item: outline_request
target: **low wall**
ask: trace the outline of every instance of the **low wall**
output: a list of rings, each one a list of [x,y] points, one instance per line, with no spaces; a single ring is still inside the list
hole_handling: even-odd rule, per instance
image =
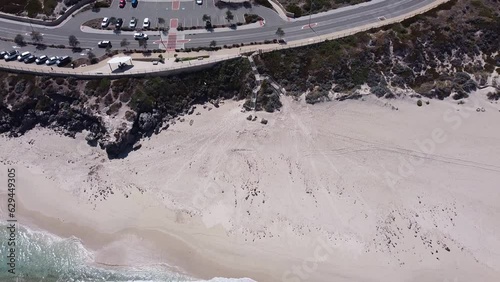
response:
[[[0,70],[4,70],[13,73],[40,75],[59,77],[73,77],[81,79],[92,79],[105,78],[115,79],[127,77],[139,77],[164,76],[168,76],[181,73],[201,70],[210,68],[216,64],[229,59],[239,58],[239,56],[230,58],[225,58],[218,60],[214,60],[203,63],[197,63],[189,64],[185,62],[177,67],[161,69],[152,71],[148,70],[136,71],[132,71],[124,73],[101,73],[98,71],[90,71],[82,72],[77,69],[65,68],[54,68],[54,71],[49,72],[45,72],[40,69],[17,67],[8,66],[0,64]]]

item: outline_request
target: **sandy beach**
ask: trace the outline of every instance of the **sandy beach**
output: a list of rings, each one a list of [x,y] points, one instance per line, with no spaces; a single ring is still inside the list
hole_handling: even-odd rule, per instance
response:
[[[487,89],[476,92],[462,106],[451,100],[433,100],[419,108],[415,99],[382,100],[369,96],[358,101],[330,102],[314,105],[282,96],[283,108],[276,113],[257,112],[256,122],[245,119],[254,112],[241,113],[241,102],[227,101],[218,108],[197,106],[193,114],[183,117],[165,131],[141,142],[143,148],[132,152],[124,159],[109,160],[101,149],[87,146],[82,133],[75,139],[59,135],[50,130],[37,128],[18,138],[0,137],[0,179],[5,179],[8,167],[16,167],[18,180],[17,197],[19,223],[64,237],[77,236],[95,255],[95,264],[117,266],[168,265],[172,270],[201,279],[217,277],[246,277],[259,281],[500,281],[500,130],[500,105],[486,100]],[[0,201],[7,202],[4,188],[0,193]],[[1,204],[1,216],[5,218],[5,205]],[[269,121],[267,125],[259,123],[262,117]]]

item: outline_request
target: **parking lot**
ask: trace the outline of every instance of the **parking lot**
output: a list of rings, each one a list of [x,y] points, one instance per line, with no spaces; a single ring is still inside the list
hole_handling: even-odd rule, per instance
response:
[[[137,19],[136,29],[141,31],[144,18],[149,18],[152,28],[157,28],[159,18],[165,19],[165,26],[169,26],[173,23],[188,28],[192,26],[205,26],[202,18],[204,14],[210,15],[212,25],[228,24],[226,17],[227,8],[220,9],[216,7],[213,0],[203,0],[202,4],[198,5],[195,0],[169,1],[156,2],[148,0],[139,0],[138,6],[134,8],[128,0],[123,8],[119,7],[120,0],[114,0],[110,8],[103,8],[97,11],[87,11],[77,14],[55,32],[53,28],[40,26],[20,25],[13,28],[9,25],[0,27],[0,31],[5,38],[13,38],[19,33],[29,42],[32,29],[40,32],[43,36],[43,43],[47,45],[68,45],[68,36],[74,33],[84,51],[74,52],[69,48],[62,49],[49,47],[45,50],[41,50],[30,44],[21,47],[10,41],[0,41],[0,50],[9,51],[13,49],[23,52],[28,51],[35,55],[60,56],[68,55],[74,59],[87,58],[89,49],[98,57],[105,54],[105,48],[98,48],[97,43],[101,40],[110,40],[114,48],[124,48],[119,45],[125,37],[130,43],[127,48],[132,49],[138,49],[142,48],[137,40],[133,40],[133,31],[117,32],[98,30],[81,29],[81,25],[89,20],[107,17],[123,18],[123,27],[129,27],[129,23],[133,16]],[[147,48],[160,48],[164,49],[181,48],[190,40],[185,38],[183,34],[177,34],[176,38],[170,38],[155,31],[144,31],[149,37]],[[242,6],[237,9],[230,9],[235,18],[230,23],[244,22],[244,13],[266,15],[266,19],[280,20],[275,12],[261,6],[249,7]],[[176,32],[174,27],[169,34]]]
[[[124,22],[124,26],[128,27],[129,22],[134,16],[141,25],[137,26],[142,28],[142,21],[146,18],[150,19],[152,28],[158,27],[158,18],[163,18],[167,24],[173,18],[178,19],[179,25],[188,28],[192,26],[205,26],[202,18],[204,14],[210,16],[213,25],[219,25],[228,24],[226,17],[227,8],[221,9],[215,6],[215,0],[204,0],[201,5],[197,4],[195,0],[170,1],[152,2],[139,1],[138,5],[134,8],[128,0],[123,8],[119,8],[119,0],[114,0],[110,8],[102,10],[98,15],[109,17],[122,18]],[[232,23],[244,22],[244,13],[252,13],[251,8],[242,7],[237,9],[232,9],[231,12],[234,16]]]

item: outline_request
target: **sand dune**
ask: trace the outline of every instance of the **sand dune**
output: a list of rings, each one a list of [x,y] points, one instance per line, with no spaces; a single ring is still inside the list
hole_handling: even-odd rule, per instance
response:
[[[499,105],[485,100],[483,91],[475,94],[462,106],[453,101],[433,101],[420,107],[411,99],[385,101],[367,97],[365,101],[331,102],[312,106],[283,97],[283,111],[274,114],[257,113],[257,121],[248,121],[237,102],[228,101],[218,109],[196,108],[202,114],[186,116],[167,130],[142,142],[142,148],[119,160],[108,160],[101,150],[86,146],[83,135],[75,139],[60,136],[45,129],[36,129],[17,139],[1,138],[0,158],[2,162],[1,177],[5,175],[5,166],[17,166],[21,183],[18,192],[21,222],[64,236],[76,235],[96,253],[96,262],[115,265],[150,265],[164,263],[175,269],[201,278],[224,277],[247,277],[261,281],[497,281],[500,277],[500,158]],[[259,122],[262,116],[270,121],[266,126]]]

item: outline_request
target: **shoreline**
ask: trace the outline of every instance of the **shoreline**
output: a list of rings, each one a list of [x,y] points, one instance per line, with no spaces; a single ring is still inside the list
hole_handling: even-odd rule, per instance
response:
[[[170,218],[162,221],[159,217],[143,220],[136,220],[137,224],[131,223],[116,230],[95,228],[96,226],[105,227],[107,223],[96,220],[96,217],[87,218],[72,214],[65,214],[64,219],[56,217],[56,214],[62,214],[64,208],[77,204],[67,195],[63,195],[60,190],[47,191],[50,185],[46,185],[42,194],[34,194],[32,190],[27,193],[23,192],[17,194],[22,198],[30,198],[29,202],[41,200],[49,202],[55,195],[68,203],[60,208],[45,207],[38,206],[39,211],[33,211],[27,208],[22,201],[18,201],[18,210],[17,215],[20,221],[29,228],[34,228],[40,231],[45,231],[62,238],[68,238],[75,235],[86,248],[94,253],[96,266],[121,266],[125,267],[142,266],[153,266],[159,264],[168,265],[171,271],[201,279],[209,279],[217,277],[216,273],[223,273],[228,279],[237,273],[221,266],[216,262],[207,257],[194,257],[189,255],[202,251],[181,238],[175,231],[168,232],[168,229],[158,230],[162,227],[153,227],[160,224],[172,224]],[[224,238],[222,233],[218,230],[200,230],[196,226],[191,229],[196,232],[204,232],[208,237],[220,236]],[[30,183],[34,179],[39,182],[39,178],[22,169],[18,171],[30,178]],[[156,256],[153,258],[144,258],[144,254]],[[164,216],[176,216],[164,211]],[[23,177],[17,182],[23,185]],[[4,201],[4,195],[0,193],[0,199]],[[81,225],[76,221],[87,221]],[[129,196],[130,200],[134,200],[134,196]],[[50,215],[45,215],[40,212],[46,212]],[[133,248],[129,245],[138,245]],[[152,261],[159,258],[159,261]],[[198,267],[203,264],[203,268]],[[96,211],[95,215],[100,211]]]
[[[14,140],[1,135],[0,162],[0,179],[4,179],[7,165],[18,168],[18,218],[23,225],[43,230],[64,238],[75,236],[94,253],[96,264],[134,266],[169,265],[172,270],[200,279],[219,277],[248,277],[256,281],[419,281],[451,279],[457,276],[491,282],[500,274],[499,256],[488,251],[500,246],[500,241],[492,236],[500,231],[498,201],[500,197],[495,191],[500,164],[494,157],[499,150],[500,135],[493,125],[500,120],[499,106],[477,98],[485,92],[478,91],[461,109],[477,103],[487,108],[486,112],[469,112],[456,130],[442,115],[455,106],[449,101],[431,100],[430,105],[419,107],[410,99],[384,101],[370,97],[365,101],[332,102],[313,106],[284,97],[284,108],[278,113],[255,113],[269,121],[268,126],[246,120],[247,113],[241,113],[238,102],[228,101],[218,109],[184,117],[195,122],[179,122],[161,134],[142,141],[142,149],[131,153],[126,159],[107,160],[104,152],[87,146],[82,135],[73,140],[39,127]],[[398,174],[402,159],[411,156],[422,159],[423,164],[414,165],[412,174],[398,176],[392,189],[385,179],[387,172]],[[431,140],[436,128],[444,130],[447,141],[436,143],[434,152],[422,152],[413,140]],[[5,202],[5,192],[0,191],[0,201]]]

